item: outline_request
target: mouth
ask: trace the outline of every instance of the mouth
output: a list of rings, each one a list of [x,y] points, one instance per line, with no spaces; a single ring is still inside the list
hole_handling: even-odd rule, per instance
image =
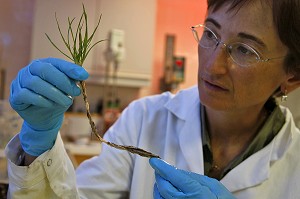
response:
[[[218,91],[229,91],[229,89],[228,89],[223,85],[220,83],[210,80],[206,79],[202,77],[202,79],[201,77],[203,83],[205,87],[211,90]]]

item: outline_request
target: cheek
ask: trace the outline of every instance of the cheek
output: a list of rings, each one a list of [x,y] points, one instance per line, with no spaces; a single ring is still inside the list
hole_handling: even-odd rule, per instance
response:
[[[198,79],[199,82],[200,73],[201,73],[202,58],[203,57],[205,56],[202,56],[200,47],[198,44],[198,77],[197,75]]]
[[[242,98],[238,101],[259,101],[263,102],[273,95],[274,91],[279,87],[284,80],[285,75],[284,71],[276,70],[270,68],[274,67],[271,65],[264,66],[260,65],[262,67],[252,68],[248,68],[244,70],[239,71],[233,74],[233,82],[235,94],[236,98]]]
[[[208,60],[210,56],[209,55],[207,52],[208,51],[206,51],[199,46],[201,45],[198,45],[198,79],[199,77],[199,76],[202,70],[204,70],[204,65],[210,60]]]

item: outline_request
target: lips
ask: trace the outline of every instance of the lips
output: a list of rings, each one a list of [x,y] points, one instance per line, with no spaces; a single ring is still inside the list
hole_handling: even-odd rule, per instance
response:
[[[201,77],[202,80],[205,86],[206,87],[212,90],[226,91],[230,90],[226,88],[223,84],[213,80],[207,78]]]

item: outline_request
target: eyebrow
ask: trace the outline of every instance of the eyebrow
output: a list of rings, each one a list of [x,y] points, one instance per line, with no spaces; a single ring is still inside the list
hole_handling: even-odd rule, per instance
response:
[[[266,45],[262,40],[251,34],[243,32],[239,32],[241,33],[238,33],[238,37],[246,39],[252,40],[260,45],[264,47],[266,47]],[[211,18],[206,18],[205,23],[205,24],[209,22],[213,24],[219,29],[221,29],[221,27],[222,27],[220,23],[218,23],[215,19]]]
[[[209,22],[213,23],[219,30],[221,27],[221,25],[215,20],[211,18],[206,18],[205,23]]]
[[[239,37],[252,40],[259,44],[260,45],[264,47],[266,47],[265,43],[260,39],[250,34],[249,34],[242,32],[238,34]]]

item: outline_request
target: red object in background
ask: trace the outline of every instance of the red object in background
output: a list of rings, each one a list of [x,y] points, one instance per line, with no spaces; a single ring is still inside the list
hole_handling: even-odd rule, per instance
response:
[[[174,56],[173,59],[173,79],[172,81],[176,83],[180,83],[184,81],[185,71],[185,57],[181,56]]]
[[[186,88],[193,85],[197,82],[197,71],[198,73],[197,45],[190,29],[191,26],[201,23],[205,22],[205,17],[207,6],[206,1],[200,0],[191,0],[187,1],[179,0],[157,0],[157,9],[155,33],[154,52],[154,56],[152,78],[151,92],[156,93],[160,92],[161,78],[164,77],[164,70],[162,70],[165,65],[164,60],[164,56],[165,46],[163,45],[165,41],[165,35],[167,34],[176,35],[176,48],[174,52],[175,55],[182,55],[186,57],[186,63],[185,79],[184,83],[180,84],[180,88]]]
[[[114,101],[108,101],[107,107],[106,108],[104,112],[104,127],[103,134],[108,130],[119,117],[121,113],[120,106],[119,108],[120,104],[119,99],[118,99],[113,102]]]
[[[182,68],[183,66],[183,61],[181,60],[177,60],[176,59],[175,64],[177,67],[178,68]]]

